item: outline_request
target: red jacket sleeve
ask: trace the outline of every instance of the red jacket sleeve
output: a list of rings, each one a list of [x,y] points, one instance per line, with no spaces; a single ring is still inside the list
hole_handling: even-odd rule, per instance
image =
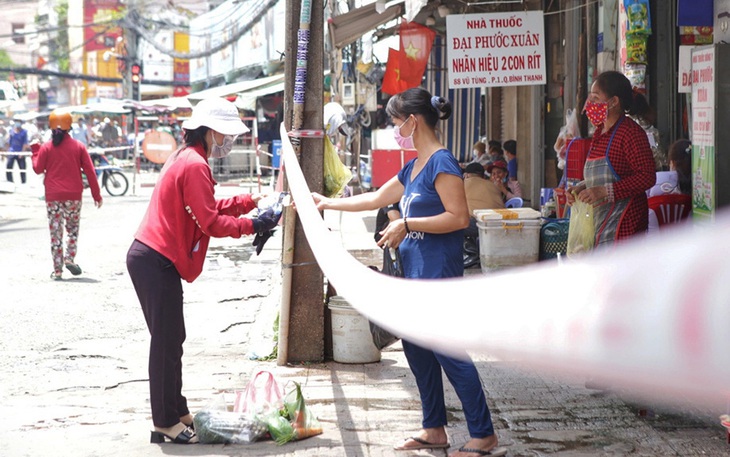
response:
[[[231,237],[238,238],[242,235],[254,233],[252,219],[237,217],[246,206],[245,201],[237,202],[235,197],[220,202],[222,212],[219,211],[219,204],[214,197],[214,186],[209,167],[203,163],[190,163],[185,172],[185,177],[183,202],[186,209],[204,234],[213,237]],[[249,197],[250,205],[253,206],[253,202]],[[245,200],[244,196],[239,196],[241,200]]]
[[[80,143],[78,143],[80,147],[80,159],[81,165],[90,187],[94,201],[98,202],[102,200],[100,192],[100,188],[94,166],[89,154],[85,147]]]
[[[237,217],[248,213],[256,207],[250,194],[244,194],[242,195],[238,195],[230,198],[217,200],[216,205],[219,214],[228,215]]]
[[[46,164],[46,148],[42,148],[40,144],[36,143],[31,146],[32,157],[31,157],[33,169],[36,174],[41,174],[45,172]]]

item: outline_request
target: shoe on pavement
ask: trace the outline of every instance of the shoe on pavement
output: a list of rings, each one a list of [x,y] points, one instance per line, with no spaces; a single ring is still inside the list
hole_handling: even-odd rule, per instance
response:
[[[65,266],[74,276],[80,275],[82,272],[81,268],[76,264],[71,262],[72,263],[66,263]]]

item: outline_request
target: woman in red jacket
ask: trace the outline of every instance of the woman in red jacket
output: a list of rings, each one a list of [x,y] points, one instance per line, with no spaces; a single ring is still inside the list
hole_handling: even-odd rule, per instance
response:
[[[183,123],[184,145],[167,159],[151,197],[149,206],[127,255],[127,267],[144,314],[151,337],[149,360],[150,399],[154,429],[151,435],[151,442],[160,443],[167,439],[181,445],[199,442],[192,425],[192,418],[182,391],[182,359],[185,336],[182,279],[192,283],[201,273],[210,237],[233,237],[270,231],[277,225],[278,219],[271,210],[261,214],[255,219],[239,217],[255,208],[261,196],[246,194],[220,200],[214,199],[214,182],[208,158],[224,158],[231,150],[237,136],[249,131],[240,118],[237,108],[229,101],[219,98],[211,98],[199,102],[193,110],[192,116]]]
[[[96,206],[100,208],[103,203],[94,167],[86,147],[67,133],[71,130],[72,119],[70,113],[63,113],[56,110],[49,115],[49,126],[52,130],[52,139],[41,146],[37,143],[31,145],[33,169],[38,174],[45,173],[44,182],[46,203],[51,239],[51,249],[54,267],[51,278],[55,280],[62,280],[62,269],[64,265],[74,275],[82,274],[82,270],[74,261],[76,256],[83,188],[83,183],[80,169],[86,174]],[[64,258],[63,235],[64,225],[67,232],[67,244]]]

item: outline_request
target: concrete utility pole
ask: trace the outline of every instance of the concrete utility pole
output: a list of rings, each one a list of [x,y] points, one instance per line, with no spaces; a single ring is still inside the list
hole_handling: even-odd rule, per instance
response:
[[[292,246],[293,256],[284,252],[285,258],[292,258],[291,265],[283,264],[282,269],[291,269],[291,287],[281,293],[290,295],[287,343],[283,349],[287,352],[279,357],[287,362],[321,362],[324,357],[324,282],[322,273],[307,241],[300,221],[296,219],[295,212],[290,209],[285,213],[285,224],[295,223],[292,240],[287,238],[289,230],[285,230],[284,246]],[[303,122],[300,129],[323,130],[323,59],[324,49],[323,42],[324,7],[323,0],[286,0],[286,15],[285,112],[284,117],[287,130],[292,129],[293,98],[297,59],[298,33],[302,3],[311,3],[311,22]],[[299,161],[309,187],[312,191],[323,192],[323,138],[302,138]]]

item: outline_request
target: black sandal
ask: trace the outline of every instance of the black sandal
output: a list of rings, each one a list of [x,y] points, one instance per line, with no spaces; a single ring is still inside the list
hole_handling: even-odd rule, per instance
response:
[[[179,444],[194,444],[198,441],[191,442],[192,439],[196,437],[195,431],[189,427],[186,427],[178,436],[174,438],[164,433],[156,431],[151,431],[151,435],[150,442],[158,444],[164,443],[166,438],[174,443]]]

